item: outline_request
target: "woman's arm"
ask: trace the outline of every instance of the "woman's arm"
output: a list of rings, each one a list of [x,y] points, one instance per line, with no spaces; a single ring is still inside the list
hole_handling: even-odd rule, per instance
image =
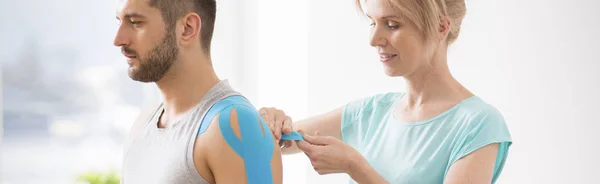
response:
[[[363,157],[362,159],[358,159],[354,164],[353,168],[351,170],[348,174],[351,178],[359,184],[388,184],[389,182],[387,181],[372,167],[370,165]]]
[[[492,181],[494,169],[495,164],[497,155],[499,148],[499,143],[488,145],[477,150],[458,160],[453,164],[451,166],[445,179],[445,184],[470,184],[491,183]]]
[[[340,173],[346,173],[355,181],[361,184],[386,184],[388,183],[375,169],[371,167],[367,160],[359,152],[349,145],[334,137],[330,136],[322,136],[318,131],[315,135],[303,134],[304,141],[298,141],[297,144],[298,148],[306,154],[316,172],[322,175]]]
[[[343,108],[340,107],[326,113],[322,114],[300,121],[293,123],[293,130],[296,131],[301,130],[306,133],[313,134],[317,131],[321,133],[322,135],[335,137],[336,139],[341,140],[341,119]],[[302,151],[298,148],[295,141],[289,141],[285,144],[290,144],[289,147],[283,148],[282,151],[283,154],[294,154]]]
[[[444,182],[446,184],[471,184],[492,183],[494,168],[498,151],[499,145],[496,143],[481,148],[455,162],[450,168]],[[360,184],[367,183],[379,183],[383,184],[388,182],[372,168],[364,158],[360,159],[356,158],[351,170],[348,174],[355,181]]]

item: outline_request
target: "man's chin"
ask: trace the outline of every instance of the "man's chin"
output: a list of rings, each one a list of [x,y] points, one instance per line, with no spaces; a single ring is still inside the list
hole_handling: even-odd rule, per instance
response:
[[[149,80],[146,78],[142,78],[130,75],[130,78],[135,81],[145,83],[151,83],[156,81],[150,80]]]
[[[128,72],[127,70],[129,77],[134,80],[135,80],[136,77],[135,76],[137,75],[138,71],[137,67],[133,66],[129,66],[128,68]]]
[[[149,77],[145,77],[141,75],[140,75],[139,71],[137,71],[134,67],[130,67],[128,71],[128,74],[131,79],[135,81],[146,83],[155,82],[151,80],[150,79]]]
[[[161,79],[155,76],[146,75],[137,70],[136,68],[130,67],[128,73],[129,76],[132,80],[145,83],[149,83],[156,82],[160,80]]]

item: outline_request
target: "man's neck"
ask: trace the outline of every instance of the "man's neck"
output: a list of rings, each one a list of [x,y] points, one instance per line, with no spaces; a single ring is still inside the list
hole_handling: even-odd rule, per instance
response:
[[[170,121],[177,120],[184,115],[198,103],[213,86],[217,84],[220,80],[217,76],[211,64],[210,57],[192,57],[182,57],[174,64],[170,70],[161,80],[156,83],[162,94],[163,98],[163,105],[165,109],[161,119],[168,121],[160,124],[166,124]]]

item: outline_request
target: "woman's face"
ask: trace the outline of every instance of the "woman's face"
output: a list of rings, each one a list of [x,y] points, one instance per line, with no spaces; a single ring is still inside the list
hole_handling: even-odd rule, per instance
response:
[[[415,25],[403,17],[395,8],[391,6],[384,0],[367,0],[365,12],[369,18],[371,23],[371,34],[370,45],[377,49],[380,59],[384,66],[385,73],[389,76],[405,76],[411,74],[422,66],[426,65],[431,55],[427,48],[432,44],[427,44],[424,34],[419,31]]]

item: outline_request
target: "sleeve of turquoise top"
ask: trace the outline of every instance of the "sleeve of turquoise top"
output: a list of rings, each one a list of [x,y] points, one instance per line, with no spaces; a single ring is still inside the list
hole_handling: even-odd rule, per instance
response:
[[[503,116],[495,109],[490,109],[481,113],[480,113],[474,117],[468,127],[463,133],[459,142],[455,146],[455,150],[451,156],[451,163],[453,163],[467,155],[477,150],[490,144],[496,143],[500,144],[495,166],[493,177],[494,183],[502,170],[507,157],[509,148],[512,143],[511,136]]]
[[[368,103],[373,98],[360,98],[362,99],[355,100],[348,103],[343,107],[341,121],[341,130],[342,140],[347,143],[355,141],[358,136],[359,127],[355,125],[358,120],[362,110],[363,110],[364,104]]]
[[[388,93],[382,93],[371,96],[364,97],[353,101],[346,104],[343,108],[341,120],[341,129],[342,137],[343,141],[351,145],[355,145],[359,144],[362,138],[362,134],[369,129],[371,122],[369,122],[372,116],[376,116],[378,117],[383,116],[383,113],[386,113],[388,109],[382,109],[376,107],[384,106],[388,106],[396,101],[403,93],[390,92]]]

